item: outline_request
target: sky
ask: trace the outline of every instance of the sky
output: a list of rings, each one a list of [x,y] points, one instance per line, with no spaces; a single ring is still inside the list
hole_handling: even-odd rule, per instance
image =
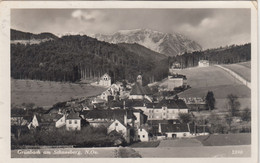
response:
[[[127,30],[145,28],[166,33],[180,33],[197,42],[205,49],[212,48],[234,44],[242,44],[250,42],[250,30],[251,26],[250,17],[250,9],[11,9],[11,28],[22,31],[35,33],[48,32],[58,35],[63,35],[69,33],[90,35],[99,33],[104,34],[111,34],[121,30]]]

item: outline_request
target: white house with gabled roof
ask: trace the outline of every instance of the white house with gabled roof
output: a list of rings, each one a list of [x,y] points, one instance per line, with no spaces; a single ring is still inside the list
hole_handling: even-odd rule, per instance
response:
[[[111,85],[111,77],[106,73],[100,78],[99,85],[107,87],[110,87]]]

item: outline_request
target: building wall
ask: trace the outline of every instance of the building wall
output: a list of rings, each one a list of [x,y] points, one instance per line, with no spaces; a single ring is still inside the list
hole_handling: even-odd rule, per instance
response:
[[[208,67],[209,66],[209,62],[203,62],[199,61],[198,64],[199,67]]]
[[[181,113],[188,113],[188,108],[186,109],[168,109],[165,107],[166,108],[158,109],[154,109],[150,108],[150,110],[148,107],[147,111],[148,109],[148,120],[160,120],[167,119],[165,120],[170,119],[176,119],[178,118],[178,114]]]
[[[108,128],[108,133],[109,133],[114,130],[115,130],[120,133],[122,133],[124,137],[125,137],[129,136],[127,134],[127,128],[117,120],[115,120]]]
[[[66,125],[66,122],[65,115],[59,119],[55,124],[55,127],[58,128],[62,127],[62,126]]]
[[[173,134],[177,135],[176,136],[176,138],[190,137],[193,136],[188,132],[168,132],[166,134],[168,139],[169,138],[173,138]]]
[[[108,87],[111,86],[111,78],[106,74],[102,76],[100,80],[99,85],[106,86]]]
[[[167,84],[168,86],[168,90],[174,90],[174,88],[179,87],[184,85],[184,83],[183,78],[172,78],[168,80]]]
[[[131,95],[130,94],[129,99],[144,99],[144,96],[142,95]]]
[[[67,119],[66,122],[66,129],[69,130],[81,130],[81,123],[80,119]]]
[[[149,141],[149,139],[148,132],[144,129],[138,129],[138,139],[139,137],[140,141],[144,142],[142,141]]]

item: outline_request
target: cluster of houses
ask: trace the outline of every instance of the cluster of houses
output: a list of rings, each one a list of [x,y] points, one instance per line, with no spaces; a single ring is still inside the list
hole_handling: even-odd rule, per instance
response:
[[[107,87],[105,91],[88,103],[82,103],[77,105],[70,103],[65,103],[69,106],[63,106],[52,108],[44,114],[38,114],[32,113],[28,114],[28,111],[24,110],[25,113],[12,113],[11,124],[17,127],[25,127],[29,129],[40,127],[47,129],[52,129],[63,128],[69,131],[81,130],[84,127],[89,125],[94,127],[105,126],[107,129],[107,134],[121,134],[128,143],[132,141],[149,141],[153,139],[172,138],[189,137],[197,135],[198,131],[193,129],[195,128],[190,125],[192,124],[182,123],[178,120],[178,115],[181,113],[189,113],[189,107],[186,105],[192,105],[194,100],[196,100],[195,104],[203,104],[203,99],[182,99],[178,98],[155,100],[152,98],[152,94],[150,88],[142,85],[142,76],[138,75],[135,83],[131,87],[131,89],[128,93],[123,86],[123,84],[119,82],[111,84],[111,80],[110,75],[106,74],[102,76],[100,83]],[[207,134],[206,130],[200,132],[200,133]],[[74,106],[81,106],[79,108]],[[103,106],[102,108],[98,106]]]

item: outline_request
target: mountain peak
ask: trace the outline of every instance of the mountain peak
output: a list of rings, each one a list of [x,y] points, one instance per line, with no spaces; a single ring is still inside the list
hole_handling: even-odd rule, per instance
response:
[[[169,34],[171,33],[165,33],[158,31],[153,30],[144,28],[140,28],[142,29],[122,30],[109,35],[99,34],[93,36],[99,40],[117,44],[120,43],[131,43],[129,44],[135,43],[139,44],[156,52],[164,54],[168,56],[175,56],[181,54],[185,52],[190,52],[200,50],[202,50],[202,48],[199,44],[194,41],[189,39],[185,36],[181,34],[177,33]]]

